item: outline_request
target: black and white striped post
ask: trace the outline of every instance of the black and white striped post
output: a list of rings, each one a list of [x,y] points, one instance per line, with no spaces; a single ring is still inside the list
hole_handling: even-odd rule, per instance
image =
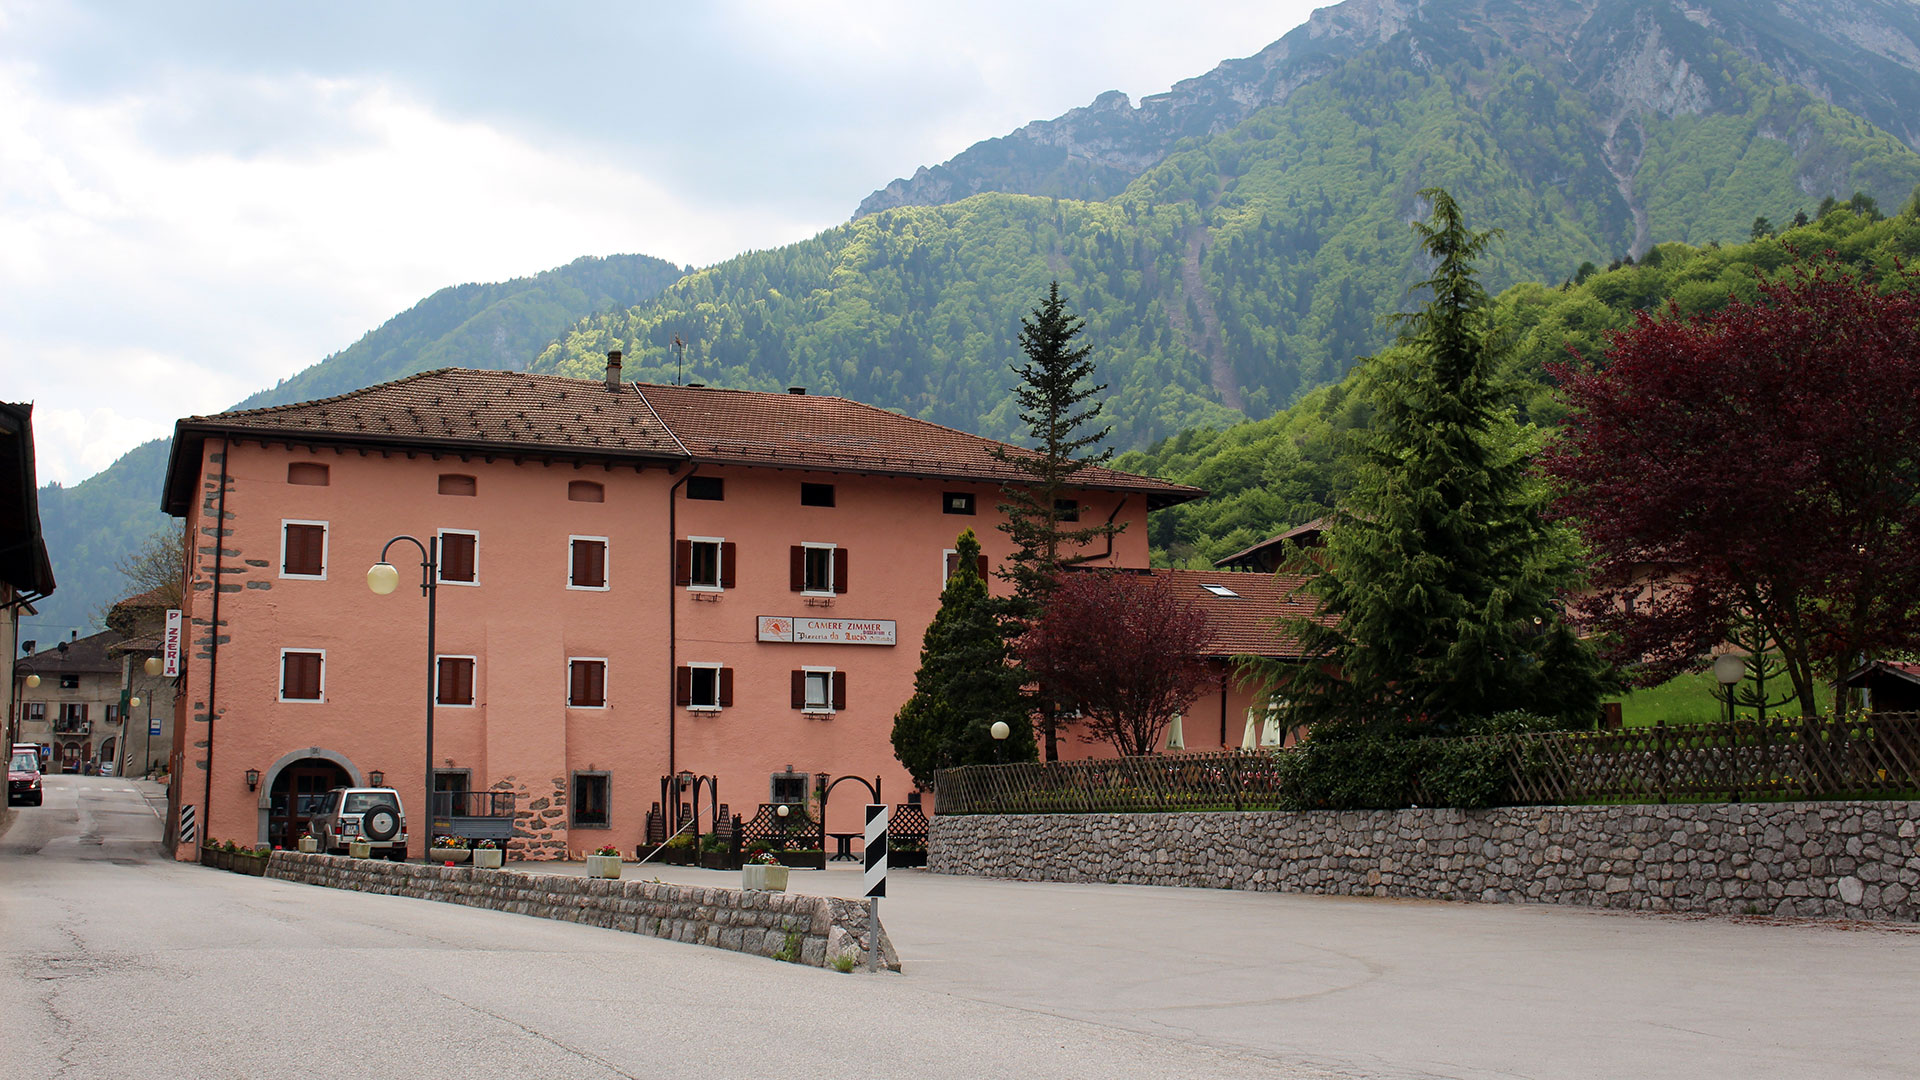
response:
[[[180,808],[179,841],[182,845],[192,843],[196,840],[196,808],[194,804],[184,802]]]
[[[864,880],[866,888],[865,894],[869,900],[869,944],[866,970],[871,973],[878,971],[880,932],[878,913],[879,900],[886,895],[888,807],[884,804],[867,804],[864,840],[865,867]]]

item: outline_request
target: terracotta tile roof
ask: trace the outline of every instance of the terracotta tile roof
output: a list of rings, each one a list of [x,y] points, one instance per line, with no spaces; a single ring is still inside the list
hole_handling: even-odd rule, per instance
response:
[[[186,418],[177,423],[166,500],[169,512],[184,513],[193,482],[199,444],[208,435],[233,434],[463,452],[552,454],[600,459],[683,460],[1001,482],[1022,476],[987,453],[994,441],[838,397],[625,383],[614,393],[603,382],[506,371],[446,368],[316,401]],[[1088,468],[1077,479],[1087,488],[1141,492],[1155,508],[1204,495],[1199,489],[1100,468]]]
[[[1190,596],[1207,615],[1213,640],[1207,654],[1214,656],[1256,655],[1293,660],[1303,655],[1298,640],[1275,625],[1276,620],[1312,615],[1316,607],[1312,597],[1298,591],[1306,578],[1294,575],[1275,575],[1170,569],[1154,569],[1152,574],[1173,580],[1179,594]]]
[[[1269,565],[1276,565],[1288,554],[1284,549],[1287,545],[1314,546],[1320,544],[1320,534],[1325,530],[1325,519],[1318,518],[1289,529],[1240,551],[1215,561],[1214,566],[1223,568],[1232,567],[1264,568]]]
[[[111,654],[112,647],[122,639],[117,632],[109,630],[67,642],[64,650],[60,648],[61,642],[41,642],[35,653],[16,659],[16,676],[33,673],[43,676],[59,673],[88,673],[119,672],[121,662]]]

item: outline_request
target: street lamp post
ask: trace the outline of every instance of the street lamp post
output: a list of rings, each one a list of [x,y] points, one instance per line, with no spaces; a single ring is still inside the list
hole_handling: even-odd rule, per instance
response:
[[[1004,764],[1004,752],[1005,740],[1009,737],[1011,728],[1005,721],[995,721],[990,728],[990,733],[996,745],[996,764]]]
[[[387,595],[394,591],[400,581],[397,569],[387,561],[387,553],[394,544],[404,540],[418,548],[422,556],[422,592],[427,600],[427,625],[426,640],[427,662],[425,736],[424,821],[427,832],[422,834],[423,862],[432,864],[428,844],[432,826],[434,785],[433,744],[436,668],[435,642],[437,589],[438,537],[430,537],[425,544],[410,535],[403,534],[390,539],[383,547],[379,561],[367,573],[368,586],[377,595]],[[421,828],[421,820],[416,819],[415,828]]]
[[[1722,653],[1713,660],[1712,668],[1714,676],[1722,688],[1726,703],[1726,717],[1729,723],[1734,720],[1734,688],[1744,677],[1746,665],[1745,658],[1732,653]]]

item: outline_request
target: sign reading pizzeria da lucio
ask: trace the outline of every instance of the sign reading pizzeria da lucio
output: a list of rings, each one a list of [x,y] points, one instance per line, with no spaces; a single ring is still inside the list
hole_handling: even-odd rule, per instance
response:
[[[762,642],[848,644],[893,646],[897,643],[896,624],[894,620],[832,619],[764,615],[758,617],[758,640]]]

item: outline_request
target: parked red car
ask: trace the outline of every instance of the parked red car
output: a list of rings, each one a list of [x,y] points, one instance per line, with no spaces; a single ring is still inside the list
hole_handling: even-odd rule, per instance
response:
[[[9,806],[20,804],[39,806],[43,800],[43,784],[38,753],[31,749],[15,751],[10,757],[7,794]]]

